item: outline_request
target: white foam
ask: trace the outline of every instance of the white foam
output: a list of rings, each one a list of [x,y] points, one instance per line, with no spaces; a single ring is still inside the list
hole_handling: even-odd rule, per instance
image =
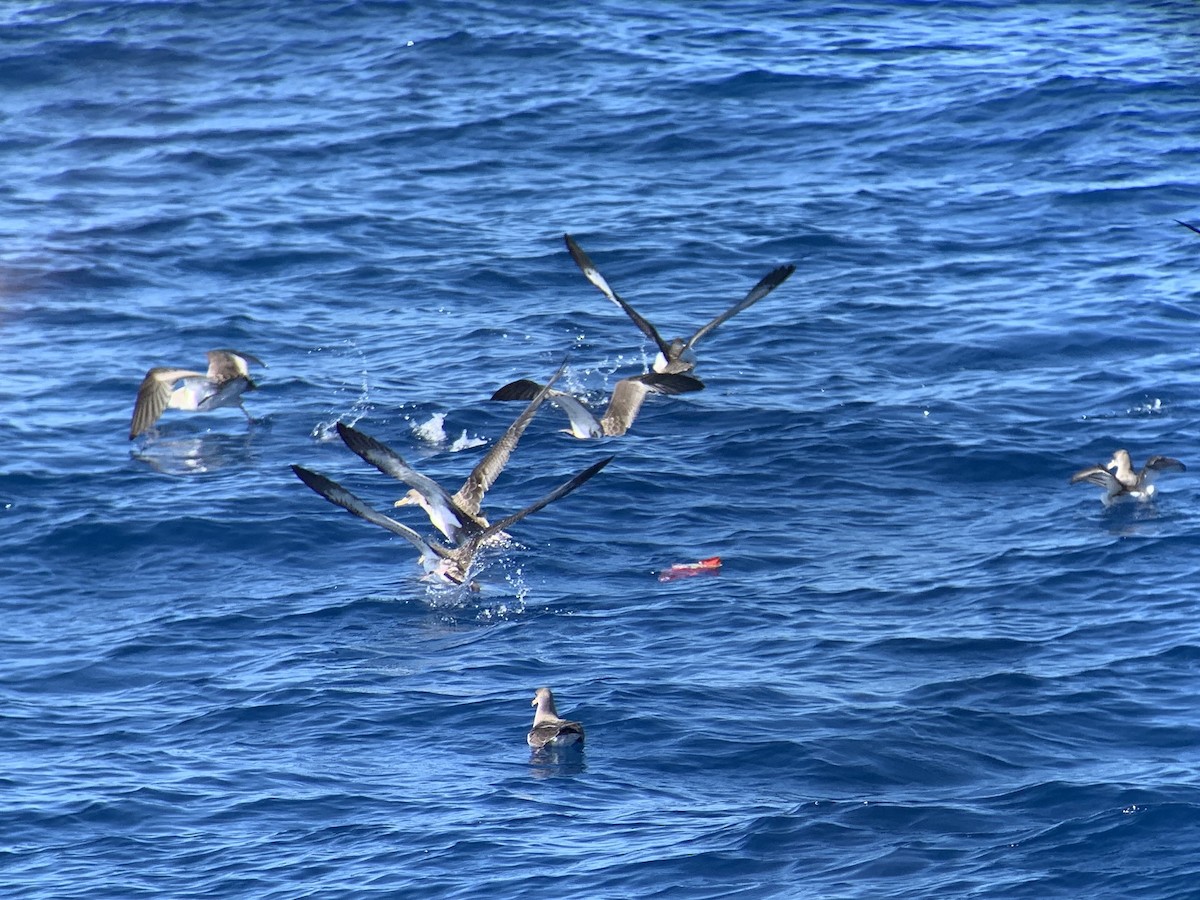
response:
[[[415,424],[413,428],[414,434],[423,441],[434,444],[441,444],[446,442],[446,434],[444,429],[445,413],[435,413],[427,422]]]
[[[457,438],[449,448],[450,453],[485,445],[488,442],[484,439],[476,437],[468,437],[465,428],[459,438]]]
[[[1134,415],[1151,415],[1163,413],[1163,401],[1159,398],[1148,398],[1145,402],[1128,410],[1128,413]]]

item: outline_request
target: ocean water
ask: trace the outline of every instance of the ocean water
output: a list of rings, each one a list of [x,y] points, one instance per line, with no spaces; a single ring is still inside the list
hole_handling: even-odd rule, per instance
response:
[[[14,3],[0,10],[0,611],[0,895],[25,898],[715,897],[1194,897],[1200,880],[1200,482],[1200,238],[1173,220],[1200,221],[1200,8],[1194,3],[693,3],[113,2]],[[473,595],[423,583],[412,546],[325,503],[291,475],[294,462],[333,476],[382,510],[405,489],[351,455],[332,430],[339,419],[382,439],[453,491],[521,407],[487,399],[510,379],[547,377],[568,353],[566,383],[599,407],[618,379],[646,371],[655,347],[576,270],[562,243],[573,233],[614,287],[670,338],[692,332],[781,262],[798,265],[789,281],[697,346],[703,393],[649,399],[629,435],[593,443],[571,439],[557,410],[540,411],[487,501],[493,515],[516,509],[608,453],[617,459],[577,492],[513,527],[511,544],[485,554]],[[169,410],[147,440],[126,440],[135,391],[151,365],[195,367],[213,347],[245,349],[265,361],[246,407],[196,416]],[[1067,479],[1117,449],[1179,457],[1193,470],[1163,478],[1156,502],[1103,508],[1099,490]],[[588,730],[583,751],[533,756],[523,740],[541,684]],[[660,582],[657,571],[715,555],[720,574]]]

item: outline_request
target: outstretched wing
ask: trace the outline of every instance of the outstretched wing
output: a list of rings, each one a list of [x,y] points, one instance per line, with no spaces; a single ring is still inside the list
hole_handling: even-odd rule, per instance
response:
[[[472,471],[460,489],[451,499],[457,506],[471,515],[478,516],[483,498],[503,470],[524,431],[542,403],[551,392],[552,386],[561,376],[567,364],[565,358],[549,381],[537,391],[525,409],[492,446],[488,452]]]
[[[439,545],[427,541],[411,528],[377,511],[344,487],[328,478],[298,465],[291,465],[292,470],[307,486],[330,502],[365,520],[381,527],[408,540],[419,550],[423,557],[433,561],[438,557],[448,557],[449,551]]]
[[[186,377],[204,377],[202,373],[191,370],[177,369],[166,367],[156,367],[149,370],[139,387],[131,420],[129,439],[132,440],[152,427],[169,405],[173,386],[179,380]]]
[[[1186,222],[1179,220],[1174,220],[1178,224],[1200,235],[1200,227],[1195,226]]]
[[[619,306],[648,338],[655,342],[665,359],[671,359],[670,346],[659,334],[653,325],[641,315],[612,289],[590,259],[569,234],[564,234],[565,244],[572,257],[587,279],[601,291],[611,301]]]
[[[1187,467],[1178,459],[1157,455],[1149,458],[1141,471],[1139,478],[1142,482],[1149,484],[1159,475],[1166,473],[1185,472]]]
[[[505,530],[515,523],[536,512],[553,502],[566,496],[591,478],[613,460],[616,456],[609,456],[592,465],[538,500],[521,510],[490,525],[478,534],[472,536],[464,547],[476,548],[491,536]]]
[[[745,298],[701,327],[689,337],[685,343],[685,347],[691,348],[703,337],[727,320],[755,303],[766,296],[787,279],[795,270],[795,265],[789,264],[775,268],[760,280],[748,293]]]
[[[355,453],[382,472],[408,485],[420,493],[429,505],[438,515],[430,514],[434,523],[442,531],[440,523],[451,527],[456,520],[460,527],[471,529],[475,527],[474,522],[455,502],[448,492],[434,480],[412,468],[396,451],[377,439],[339,421],[335,426],[344,443]],[[452,540],[458,539],[456,534],[446,534]]]
[[[1119,490],[1121,486],[1115,475],[1103,466],[1097,465],[1084,468],[1073,474],[1070,479],[1071,484],[1085,482],[1096,485],[1110,491]]]

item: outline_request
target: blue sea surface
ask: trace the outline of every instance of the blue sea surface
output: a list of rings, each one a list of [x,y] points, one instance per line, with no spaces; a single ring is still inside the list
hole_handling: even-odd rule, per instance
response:
[[[19,898],[738,897],[1194,898],[1200,888],[1200,238],[1174,221],[1200,222],[1200,6],[1193,2],[621,3],[60,0],[0,8],[0,823],[0,895]],[[546,379],[569,354],[564,384],[600,409],[618,379],[647,372],[657,348],[581,275],[562,243],[572,233],[611,285],[670,339],[709,321],[778,264],[797,264],[789,281],[697,344],[701,393],[649,398],[628,436],[577,442],[558,409],[541,409],[485,503],[494,518],[520,508],[606,454],[617,458],[581,489],[512,527],[511,541],[482,555],[475,594],[422,581],[413,546],[326,503],[292,476],[292,463],[322,472],[414,528],[430,529],[419,510],[390,507],[406,489],[352,455],[333,430],[340,419],[383,441],[453,491],[522,407],[488,398],[513,378]],[[135,393],[150,366],[202,367],[211,348],[238,348],[264,360],[247,411],[166,412],[153,435],[127,440]],[[1155,501],[1103,507],[1099,488],[1067,479],[1119,449],[1181,458],[1191,471],[1162,478]],[[584,750],[533,755],[524,741],[540,685],[588,729]],[[720,573],[659,582],[662,569],[716,555]]]

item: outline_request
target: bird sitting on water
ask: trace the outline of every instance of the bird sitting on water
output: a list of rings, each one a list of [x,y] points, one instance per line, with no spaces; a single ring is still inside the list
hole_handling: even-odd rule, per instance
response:
[[[410,486],[410,490],[393,506],[417,505],[424,509],[434,526],[449,540],[460,543],[465,533],[475,533],[490,525],[480,509],[484,496],[500,475],[527,426],[564,370],[565,361],[545,386],[539,386],[527,399],[529,404],[474,468],[458,491],[452,495],[432,479],[416,471],[391,447],[352,427],[337,422],[337,431],[346,445],[363,459],[383,472]]]
[[[730,318],[768,295],[794,272],[795,266],[791,264],[777,267],[761,279],[742,300],[698,329],[688,338],[677,338],[668,343],[660,335],[656,328],[613,290],[588,256],[569,234],[564,236],[568,251],[587,279],[611,301],[620,307],[646,336],[660,349],[653,366],[654,371],[662,373],[688,373],[696,367],[693,348],[698,341]]]
[[[564,720],[558,716],[551,690],[547,686],[537,689],[531,705],[537,707],[532,727],[527,736],[527,742],[532,749],[539,750],[549,747],[562,747],[574,745],[581,745],[584,741],[584,728],[581,722]]]
[[[205,412],[222,407],[238,405],[249,421],[254,421],[243,405],[241,396],[244,392],[256,390],[257,386],[249,376],[248,363],[265,367],[264,363],[249,353],[230,350],[212,350],[207,352],[208,368],[206,373],[170,367],[156,367],[149,370],[140,385],[131,421],[129,439],[132,440],[151,429],[166,409],[172,408],[190,411]]]
[[[610,456],[592,465],[532,504],[472,534],[455,547],[448,547],[426,539],[409,527],[377,511],[347,489],[331,479],[298,465],[290,466],[298,478],[328,501],[345,509],[355,515],[406,539],[416,547],[420,553],[419,562],[427,576],[447,584],[465,586],[478,591],[478,586],[469,579],[470,570],[478,553],[488,540],[522,519],[570,493],[604,468],[614,457]]]
[[[1134,471],[1129,453],[1124,449],[1117,449],[1107,464],[1086,467],[1071,475],[1070,484],[1086,482],[1106,489],[1102,501],[1106,507],[1119,500],[1128,499],[1146,501],[1152,498],[1157,491],[1153,481],[1159,474],[1186,471],[1186,466],[1177,459],[1157,455],[1150,457],[1139,472]]]
[[[649,373],[644,375],[629,377],[616,382],[606,413],[599,419],[574,396],[564,391],[552,390],[528,379],[521,379],[507,384],[495,391],[490,399],[495,401],[528,400],[545,393],[551,403],[567,414],[570,424],[567,432],[580,439],[619,436],[626,433],[634,421],[647,394],[654,393],[671,395],[701,390],[704,386],[700,380],[690,375],[679,373]]]

